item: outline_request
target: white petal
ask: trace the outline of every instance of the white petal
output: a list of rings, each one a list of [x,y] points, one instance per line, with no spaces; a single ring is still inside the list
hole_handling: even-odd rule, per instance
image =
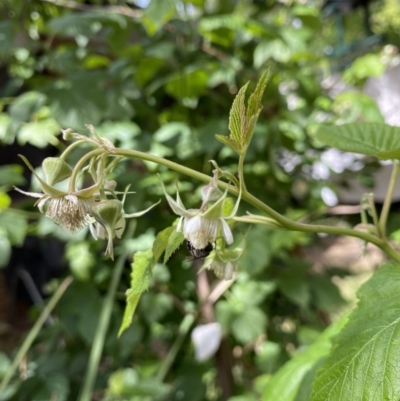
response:
[[[123,217],[119,219],[114,228],[114,230],[116,238],[121,238],[124,231],[125,230],[126,222],[125,217],[124,219]]]
[[[43,214],[43,208],[45,204],[50,198],[50,197],[46,195],[47,196],[43,196],[42,199],[40,199],[37,203],[38,208]]]
[[[222,226],[222,234],[227,244],[229,245],[233,243],[233,237],[232,232],[227,222],[222,218],[220,219]]]
[[[189,218],[185,218],[184,227],[184,233],[185,237],[188,236],[197,234],[200,230],[201,229],[202,219],[200,215],[196,215],[196,216]]]
[[[216,353],[219,348],[222,336],[222,332],[221,327],[219,323],[213,322],[215,323],[211,323],[195,327],[191,334],[191,337],[194,344],[195,350],[195,354],[196,360],[200,361],[204,361],[212,357]]]

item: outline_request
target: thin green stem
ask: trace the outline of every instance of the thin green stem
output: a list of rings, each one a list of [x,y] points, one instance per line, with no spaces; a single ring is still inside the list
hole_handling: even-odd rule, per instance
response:
[[[174,343],[169,351],[167,356],[164,360],[157,374],[157,379],[160,381],[164,381],[165,378],[172,365],[176,358],[177,354],[183,343],[185,339],[187,334],[189,331],[195,320],[195,314],[187,314],[183,319],[180,325],[178,334],[176,338]]]
[[[104,149],[96,149],[91,151],[86,154],[78,161],[73,170],[70,179],[69,187],[69,191],[70,193],[75,191],[76,189],[76,181],[79,173],[82,169],[87,161],[94,157],[98,156],[104,153]]]
[[[27,353],[41,329],[44,324],[48,318],[50,314],[66,290],[73,280],[73,277],[67,277],[61,284],[56,291],[50,300],[47,305],[43,310],[38,319],[32,328],[29,332],[17,354],[14,359],[11,365],[3,379],[0,385],[0,396],[4,394],[4,391],[18,368],[22,360]]]
[[[245,152],[239,156],[238,168],[238,172],[240,184],[240,188],[242,188],[242,191],[246,191],[245,181],[244,176],[244,166]]]
[[[129,253],[128,250],[124,250],[119,257],[112,272],[112,276],[100,315],[92,345],[87,369],[80,395],[78,399],[80,401],[90,401],[92,396],[94,386],[105,341],[105,339],[108,329],[113,306],[118,286],[126,259]],[[126,238],[131,238],[135,232],[136,221],[133,220],[126,233]]]
[[[83,140],[78,140],[67,147],[60,156],[61,159],[65,160],[66,158],[72,150],[84,143],[87,143],[87,141]]]
[[[348,228],[307,224],[295,222],[283,216],[267,205],[251,194],[246,190],[242,190],[242,199],[274,219],[285,228],[293,231],[297,231],[313,233],[323,233],[337,235],[343,235],[355,237],[374,244],[383,250],[396,261],[400,262],[400,254],[397,252],[384,240],[366,232]],[[165,166],[177,172],[191,177],[203,182],[209,182],[210,178],[208,175],[198,172],[189,168],[157,156],[134,150],[121,149],[117,148],[112,154],[119,155],[130,158],[135,158],[153,162],[157,164]],[[220,188],[227,189],[232,194],[239,196],[238,189],[226,183],[220,181],[218,184]]]
[[[379,221],[379,232],[381,232],[384,238],[386,235],[386,225],[393,197],[393,194],[395,189],[399,174],[400,170],[400,166],[399,161],[395,160],[393,162],[393,167],[392,174],[390,179],[386,196],[384,202]]]

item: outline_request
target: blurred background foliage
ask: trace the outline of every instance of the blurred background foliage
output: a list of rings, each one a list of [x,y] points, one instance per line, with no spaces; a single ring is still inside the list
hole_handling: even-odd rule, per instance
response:
[[[336,188],[349,176],[372,185],[370,175],[358,173],[360,160],[352,159],[342,169],[342,179],[334,175],[339,171],[320,156],[323,150],[312,136],[320,122],[384,121],[374,101],[360,90],[369,77],[379,77],[398,60],[400,9],[397,0],[374,1],[371,5],[371,30],[378,39],[369,44],[363,11],[358,8],[341,17],[342,40],[334,16],[324,17],[321,1],[305,0],[85,0],[1,0],[0,11],[0,255],[2,297],[0,335],[0,378],[4,375],[23,338],[40,310],[41,298],[51,294],[63,275],[72,274],[75,279],[57,306],[50,322],[43,328],[2,400],[77,400],[102,304],[114,264],[103,257],[105,243],[93,241],[86,230],[72,237],[36,211],[32,200],[12,191],[12,184],[27,190],[38,190],[38,185],[15,155],[22,152],[39,172],[43,157],[56,155],[67,146],[60,135],[60,128],[72,128],[84,134],[88,122],[117,146],[140,150],[162,156],[207,174],[211,172],[210,158],[217,160],[221,168],[235,172],[237,159],[233,152],[214,139],[214,134],[227,134],[229,110],[235,94],[246,81],[256,82],[264,69],[271,67],[271,77],[264,96],[264,106],[245,162],[247,189],[279,212],[293,218],[318,218],[320,211],[335,204]],[[218,282],[212,274],[197,275],[199,265],[186,260],[188,254],[184,246],[164,265],[156,265],[150,290],[142,296],[132,326],[117,340],[124,304],[124,293],[129,285],[131,256],[127,259],[107,336],[93,400],[210,400],[258,401],[272,377],[297,351],[313,343],[324,329],[350,304],[337,283],[356,272],[330,264],[316,267],[307,249],[322,241],[319,237],[254,226],[248,233],[247,248],[236,279],[206,312],[203,298]],[[154,164],[131,160],[121,162],[112,174],[121,190],[129,183],[135,194],[128,197],[124,210],[129,213],[144,209],[162,197],[157,172],[172,193],[176,174]],[[218,353],[204,362],[198,362],[189,336],[178,337],[185,316],[195,310],[199,312],[195,325],[218,321],[224,335]],[[127,249],[130,255],[150,248],[157,233],[174,222],[175,217],[164,202],[138,220],[134,237],[117,243],[117,254]],[[200,203],[199,183],[180,175],[180,189],[186,206],[195,207]],[[296,400],[308,400],[312,381],[304,379]],[[72,165],[87,149],[76,149],[68,158]],[[238,226],[236,237],[241,239],[248,228]],[[368,172],[380,167],[364,161]],[[27,274],[39,294],[34,298]],[[255,211],[243,203],[240,212]]]

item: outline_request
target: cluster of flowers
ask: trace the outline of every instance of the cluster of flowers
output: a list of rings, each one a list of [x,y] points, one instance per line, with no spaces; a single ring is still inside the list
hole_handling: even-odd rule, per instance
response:
[[[146,213],[158,203],[143,211],[131,214],[126,214],[123,207],[129,187],[123,194],[122,200],[118,199],[115,189],[116,185],[115,181],[108,181],[103,173],[94,176],[96,183],[88,188],[77,190],[73,190],[61,191],[53,185],[71,177],[72,169],[62,158],[48,158],[43,161],[42,166],[47,180],[41,179],[26,158],[21,156],[24,162],[40,182],[43,193],[26,192],[16,188],[21,193],[39,199],[36,203],[40,212],[44,212],[47,201],[46,216],[71,233],[76,233],[88,225],[94,238],[108,240],[106,254],[113,259],[113,241],[114,237],[121,238],[125,228],[127,218],[136,218]],[[177,231],[182,231],[190,247],[203,257],[207,256],[204,264],[204,268],[212,269],[220,277],[231,280],[237,261],[242,255],[244,247],[240,246],[232,250],[224,247],[233,243],[233,235],[228,222],[236,214],[240,200],[240,195],[229,216],[224,214],[224,208],[227,197],[227,192],[223,193],[218,187],[218,170],[215,171],[210,183],[201,189],[202,203],[200,209],[185,209],[177,190],[176,201],[167,193],[164,186],[161,182],[166,198],[171,208],[180,218],[177,227]]]

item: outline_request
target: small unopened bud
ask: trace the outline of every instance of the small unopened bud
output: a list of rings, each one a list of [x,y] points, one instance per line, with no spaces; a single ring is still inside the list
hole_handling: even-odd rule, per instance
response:
[[[61,129],[63,139],[67,141],[71,140],[75,138],[74,131],[70,128],[66,129]]]
[[[114,194],[115,190],[115,189],[117,185],[116,181],[112,180],[108,181],[104,184],[104,190],[109,192],[113,194]]]
[[[44,172],[46,176],[46,180],[49,185],[53,185],[57,183],[62,181],[71,176],[72,172],[72,168],[62,159],[58,158],[49,157],[43,160],[42,167]]]
[[[107,233],[108,239],[108,243],[106,252],[113,260],[113,239],[116,235],[117,224],[120,220],[122,216],[122,209],[123,205],[122,202],[116,199],[110,199],[108,200],[104,200],[97,202],[92,205],[91,210],[92,215],[105,229]]]

